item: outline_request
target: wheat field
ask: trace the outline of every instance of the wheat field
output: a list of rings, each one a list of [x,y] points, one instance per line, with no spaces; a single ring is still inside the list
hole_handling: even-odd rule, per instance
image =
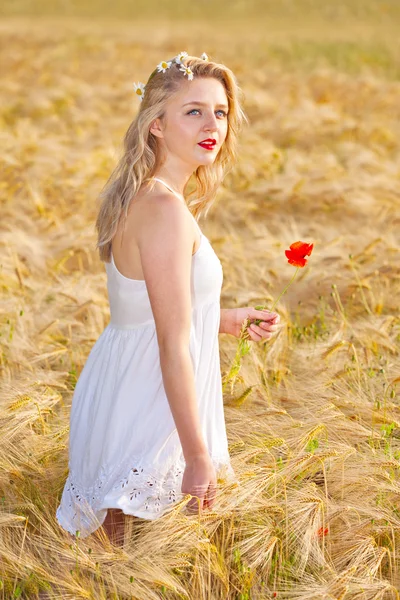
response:
[[[399,598],[400,490],[400,189],[400,8],[397,2],[323,2],[176,2],[156,3],[24,2],[6,2],[0,10],[1,261],[0,358],[0,598],[223,600],[381,600]],[[252,343],[235,383],[223,395],[231,461],[241,485],[222,486],[213,511],[185,518],[178,509],[164,520],[129,523],[124,549],[111,545],[102,529],[86,539],[73,540],[56,524],[55,513],[67,473],[68,420],[74,386],[91,348],[109,320],[105,270],[94,247],[97,197],[118,159],[122,137],[139,107],[131,89],[133,81],[145,81],[157,63],[184,50],[224,63],[233,70],[244,93],[248,123],[241,134],[238,163],[225,179],[207,219],[199,223],[224,266],[222,308],[272,303],[294,273],[283,252],[296,239],[315,243],[312,256],[276,309],[281,318],[281,330],[266,344]],[[220,334],[221,375],[227,372],[236,351],[237,339]]]

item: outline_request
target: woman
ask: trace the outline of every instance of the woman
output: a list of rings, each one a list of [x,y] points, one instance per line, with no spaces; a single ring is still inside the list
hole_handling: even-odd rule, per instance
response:
[[[261,318],[260,326],[252,325],[249,329],[250,338],[255,341],[270,337],[277,328],[278,314],[252,308],[220,309],[220,296],[223,279],[222,267],[209,241],[201,231],[195,218],[211,205],[217,189],[226,173],[234,164],[237,136],[245,116],[239,104],[239,89],[232,72],[225,66],[183,52],[169,61],[161,62],[151,75],[146,85],[140,84],[135,88],[141,100],[140,110],[125,135],[123,156],[102,192],[102,202],[96,223],[101,260],[105,260],[111,319],[91,350],[75,388],[71,410],[69,448],[69,473],[57,512],[59,524],[72,534],[84,538],[103,524],[112,540],[127,515],[151,520],[161,516],[186,494],[192,495],[187,508],[211,508],[215,501],[218,474],[222,472],[228,482],[237,481],[230,463],[224,417],[217,333],[229,333],[239,338],[243,320]],[[185,190],[193,173],[197,184],[193,213],[189,210]]]

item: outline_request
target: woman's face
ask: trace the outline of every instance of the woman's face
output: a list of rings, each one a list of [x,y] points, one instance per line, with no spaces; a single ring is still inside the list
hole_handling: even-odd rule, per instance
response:
[[[163,124],[157,119],[157,127],[150,130],[162,140],[162,145],[167,154],[184,163],[194,170],[200,165],[207,165],[213,163],[226,137],[228,128],[228,103],[224,86],[220,81],[214,78],[195,78],[185,82],[180,91],[174,95],[167,104],[165,118]],[[216,142],[213,146],[203,147],[198,143],[210,138]]]

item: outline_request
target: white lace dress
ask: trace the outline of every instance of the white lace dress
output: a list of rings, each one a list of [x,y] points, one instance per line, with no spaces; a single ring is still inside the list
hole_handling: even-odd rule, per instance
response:
[[[70,416],[68,475],[56,514],[57,521],[66,531],[84,538],[101,526],[109,508],[119,508],[126,514],[152,520],[164,514],[183,498],[181,487],[185,463],[178,434],[164,388],[155,325],[145,281],[131,279],[121,275],[112,259],[106,264],[108,297],[110,305],[110,321],[92,348],[75,387]],[[199,414],[204,438],[218,477],[222,477],[227,483],[238,482],[230,463],[224,417],[218,335],[220,320],[220,296],[223,279],[222,266],[209,241],[199,228],[202,243],[192,257],[191,287],[192,317],[190,336],[190,351],[194,372]]]

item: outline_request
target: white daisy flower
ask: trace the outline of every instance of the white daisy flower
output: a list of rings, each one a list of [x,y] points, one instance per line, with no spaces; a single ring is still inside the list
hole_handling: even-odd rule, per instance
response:
[[[183,59],[188,56],[188,53],[185,51],[184,51],[180,53],[175,57],[175,62],[179,64],[183,64]]]
[[[194,75],[193,74],[192,70],[189,68],[191,67],[181,66],[180,69],[184,74],[184,75],[188,75],[188,80],[192,80]]]
[[[161,71],[165,73],[167,69],[171,67],[172,62],[171,61],[167,62],[165,61],[161,61],[157,66],[158,72],[162,72]]]
[[[143,99],[145,88],[145,84],[141,82],[136,83],[133,84],[135,94],[140,98],[141,102]]]
[[[202,59],[207,61],[208,59],[208,55],[206,53],[202,53],[201,57]]]

